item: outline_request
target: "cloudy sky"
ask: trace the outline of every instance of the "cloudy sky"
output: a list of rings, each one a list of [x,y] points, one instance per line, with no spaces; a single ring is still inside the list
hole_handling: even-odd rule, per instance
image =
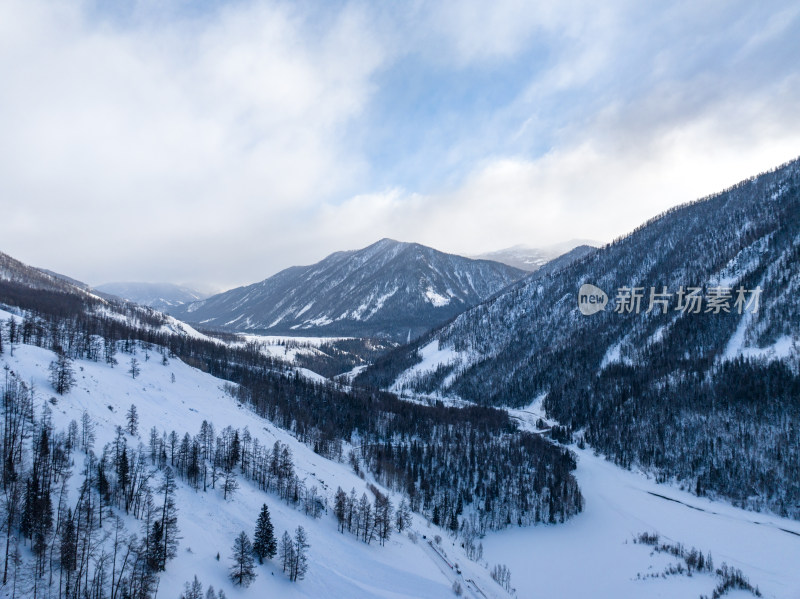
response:
[[[360,248],[382,237],[419,242],[447,251],[471,254],[518,244],[543,245],[574,238],[613,239],[668,207],[708,194],[800,155],[800,3],[723,0],[670,2],[557,0],[552,2],[515,1],[305,2],[162,0],[1,0],[0,5],[0,250],[29,263],[59,271],[93,284],[117,280],[190,282],[225,287],[257,281],[287,266],[315,262],[334,250]]]

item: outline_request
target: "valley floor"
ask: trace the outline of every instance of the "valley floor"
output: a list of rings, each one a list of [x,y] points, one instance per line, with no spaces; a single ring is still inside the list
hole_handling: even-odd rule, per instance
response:
[[[738,509],[727,504],[698,497],[669,485],[657,484],[643,474],[622,469],[587,450],[576,450],[578,458],[577,478],[585,499],[585,511],[564,524],[527,529],[515,528],[490,534],[483,540],[486,558],[493,563],[505,563],[512,571],[512,583],[520,598],[542,597],[639,599],[643,597],[688,598],[711,594],[718,579],[707,574],[644,578],[653,573],[661,573],[668,565],[677,563],[676,558],[662,554],[651,555],[651,547],[633,543],[634,537],[643,532],[657,532],[663,541],[711,552],[716,568],[724,562],[743,571],[753,585],[757,585],[765,597],[800,599],[800,522]],[[536,420],[533,413],[516,412],[529,422]],[[726,597],[753,597],[748,593],[739,591]]]

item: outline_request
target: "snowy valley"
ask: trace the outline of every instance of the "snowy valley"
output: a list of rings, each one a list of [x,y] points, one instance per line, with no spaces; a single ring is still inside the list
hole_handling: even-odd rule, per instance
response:
[[[124,434],[124,444],[148,455],[149,431],[155,427],[160,438],[176,430],[178,438],[199,433],[205,420],[220,432],[227,425],[249,433],[250,442],[269,449],[277,441],[290,449],[297,475],[306,490],[315,489],[325,506],[319,517],[307,514],[302,503],[282,500],[276,492],[265,492],[241,475],[236,490],[224,499],[221,479],[204,493],[179,477],[175,495],[180,539],[175,557],[159,576],[158,597],[179,597],[193,577],[230,597],[453,597],[453,584],[458,581],[466,597],[502,598],[510,595],[491,578],[489,569],[496,564],[508,565],[516,597],[578,596],[651,597],[709,596],[720,580],[711,573],[660,575],[682,561],[633,542],[640,533],[657,533],[665,541],[710,553],[718,566],[724,562],[744,572],[765,597],[795,597],[800,589],[800,572],[795,566],[800,550],[800,525],[795,521],[745,511],[694,496],[671,485],[659,485],[641,473],[625,471],[587,450],[579,450],[576,476],[587,501],[583,512],[563,524],[547,524],[487,533],[482,540],[483,556],[477,562],[466,557],[459,538],[417,514],[403,533],[393,532],[383,547],[376,538],[368,545],[350,533],[340,533],[333,510],[337,487],[372,497],[368,485],[375,485],[398,506],[403,497],[383,487],[370,475],[360,478],[348,464],[325,459],[286,431],[253,413],[227,392],[228,383],[190,367],[175,357],[163,361],[160,347],[137,348],[133,355],[117,354],[117,366],[89,360],[75,360],[75,385],[61,397],[53,391],[47,367],[58,357],[51,351],[28,345],[16,345],[11,357],[7,342],[0,360],[6,376],[15,376],[32,388],[37,419],[47,405],[54,431],[65,431],[89,413],[95,432],[94,450],[113,444],[118,427],[126,429],[129,406],[136,406],[139,416],[137,435]],[[259,509],[266,502],[277,534],[303,525],[309,538],[308,574],[295,584],[283,572],[279,556],[255,567],[256,577],[250,588],[238,588],[229,577],[232,543],[241,530],[251,536]],[[17,596],[31,596],[30,549],[24,541],[18,545],[23,563],[8,576],[16,578]],[[78,500],[80,475],[87,458],[79,448],[73,449],[73,474],[60,507],[74,508]],[[109,508],[104,531],[111,535],[111,514],[120,518],[127,534],[141,534],[142,523],[118,508]],[[543,415],[540,404],[512,412],[525,428],[536,430]],[[163,475],[147,462],[154,491]],[[138,359],[140,370],[135,379],[128,370],[132,359]],[[5,323],[13,316],[2,312]]]
[[[799,171],[795,162],[651,221],[612,245],[543,267],[491,296],[406,345],[384,337],[263,335],[264,331],[196,327],[148,307],[101,294],[72,279],[0,255],[0,361],[3,383],[3,478],[4,597],[176,598],[264,597],[562,597],[767,597],[792,599],[800,596],[800,529],[797,500],[798,328],[795,305]],[[649,277],[691,276],[709,286],[758,285],[765,291],[761,311],[720,315],[640,314],[579,315],[575,293],[586,282],[644,284]],[[713,257],[674,242],[689,222],[719,248]],[[708,232],[707,214],[742,225],[725,233]],[[386,259],[387,244],[380,241],[364,260]],[[388,253],[428,251],[390,243]],[[424,302],[445,304],[433,289]]]

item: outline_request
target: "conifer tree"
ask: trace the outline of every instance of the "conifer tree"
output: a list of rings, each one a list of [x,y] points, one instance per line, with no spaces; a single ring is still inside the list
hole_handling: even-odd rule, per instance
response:
[[[259,563],[263,563],[264,558],[272,559],[277,553],[277,543],[274,534],[274,530],[267,505],[263,503],[257,522],[254,537],[253,548],[256,555],[259,559]]]

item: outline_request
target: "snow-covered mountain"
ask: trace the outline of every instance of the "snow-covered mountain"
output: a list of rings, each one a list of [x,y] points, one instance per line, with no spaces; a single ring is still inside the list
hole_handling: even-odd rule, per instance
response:
[[[686,577],[685,560],[695,548],[744,572],[766,597],[791,599],[800,591],[800,572],[794,567],[800,539],[799,523],[721,505],[616,466],[594,455],[591,449],[578,450],[578,477],[587,492],[587,510],[565,525],[515,526],[481,535],[481,558],[469,557],[460,537],[415,513],[402,534],[394,530],[386,543],[366,542],[337,524],[335,491],[340,488],[371,499],[381,492],[397,507],[404,498],[361,468],[357,474],[350,463],[323,457],[296,431],[283,429],[237,400],[230,383],[191,366],[158,345],[135,343],[116,353],[116,363],[82,357],[72,361],[75,382],[62,396],[53,391],[49,366],[60,358],[47,348],[16,342],[11,352],[7,335],[10,321],[21,316],[0,309],[0,330],[5,334],[6,348],[0,352],[0,369],[6,372],[4,410],[28,396],[33,422],[22,452],[27,464],[45,427],[52,436],[52,526],[43,541],[45,573],[35,576],[36,552],[18,531],[20,512],[12,519],[11,556],[4,596],[41,596],[82,580],[81,589],[105,594],[135,588],[134,597],[179,597],[196,576],[205,594],[212,585],[215,597],[277,597],[351,599],[468,597],[472,599],[501,599],[513,596],[493,580],[489,571],[510,565],[508,585],[520,597],[551,596],[616,598],[709,596],[723,580],[713,572],[696,570]],[[243,531],[252,539],[258,512],[267,504],[276,536],[303,526],[308,541],[306,577],[293,583],[283,570],[280,554],[254,566],[255,578],[247,589],[236,585],[230,577],[234,539]],[[160,518],[167,467],[173,472],[178,544],[174,555],[144,593],[146,555],[142,548],[146,517]],[[250,473],[277,444],[290,459],[302,499],[283,498],[277,487],[264,491]],[[238,437],[241,465],[228,472],[220,465],[212,488],[211,463]],[[69,571],[67,522],[72,516],[83,577]],[[535,430],[542,415],[538,405],[511,413],[524,427]],[[128,457],[130,494],[121,491],[118,450]],[[669,549],[657,551],[650,545],[634,542],[640,534],[659,535]],[[207,475],[190,478],[194,461],[200,458]],[[214,450],[204,453],[210,430],[219,437]],[[137,409],[135,432],[130,432],[131,405]],[[669,552],[680,543],[685,547],[681,558]],[[0,546],[5,547],[7,527],[0,529]],[[129,366],[138,358],[138,373],[132,377]],[[582,576],[574,576],[575,563],[581,563]],[[27,469],[17,471],[24,482],[30,474]],[[156,505],[147,509],[148,493]]]
[[[155,309],[164,312],[179,306],[204,299],[210,295],[189,287],[168,283],[117,282],[116,282],[97,285],[95,289],[104,293],[117,296]]]
[[[461,409],[404,402],[390,394],[341,386],[276,360],[260,342],[235,336],[209,337],[147,307],[91,294],[68,282],[54,289],[25,285],[42,281],[38,270],[14,262],[14,280],[0,279],[0,366],[4,370],[0,435],[4,440],[0,465],[4,496],[0,545],[9,549],[4,591],[20,596],[85,596],[176,597],[182,585],[198,575],[204,597],[208,583],[234,597],[244,592],[230,576],[233,539],[252,533],[262,504],[268,504],[279,541],[283,529],[293,538],[256,570],[253,596],[337,597],[442,597],[455,590],[470,596],[499,599],[510,586],[507,573],[491,575],[476,536],[505,527],[563,523],[581,512],[583,499],[573,475],[574,457],[570,451],[515,425],[504,411],[474,406]],[[306,577],[295,577],[302,553]]]
[[[311,266],[291,267],[259,283],[231,290],[191,304],[169,310],[173,315],[188,322],[232,330],[276,334],[376,337],[380,336],[404,340],[415,337],[496,293],[524,276],[525,272],[496,262],[470,259],[443,253],[419,244],[383,239],[361,250],[338,252]]]
[[[88,285],[60,274],[48,270],[32,267],[0,251],[0,280],[31,289],[59,292],[73,293],[80,296],[91,295]]]
[[[796,160],[773,171],[749,179],[719,194],[676,208],[642,225],[634,232],[560,270],[538,276],[534,274],[407,347],[389,353],[355,379],[357,383],[475,401],[483,404],[522,406],[541,396],[549,414],[620,464],[644,466],[661,478],[674,477],[690,484],[698,494],[722,495],[741,505],[800,516],[800,432],[786,423],[800,419],[800,309],[800,161]],[[597,286],[582,297],[606,308],[586,316],[579,309],[579,291],[584,284]]]
[[[473,256],[472,258],[496,261],[530,272],[534,272],[546,264],[558,258],[571,259],[577,259],[597,248],[600,244],[592,240],[574,239],[569,241],[541,247],[535,247],[521,244],[499,250]]]
[[[94,295],[65,280],[15,262],[0,276],[0,368],[3,373],[2,434],[3,513],[0,546],[9,548],[3,596],[81,596],[178,597],[185,582],[199,581],[186,597],[329,597],[339,599],[467,596],[476,599],[537,596],[662,597],[709,596],[735,588],[741,597],[746,574],[763,596],[790,599],[800,593],[800,573],[794,566],[800,546],[799,523],[770,514],[757,514],[694,495],[696,487],[629,471],[631,456],[609,452],[624,468],[601,459],[591,445],[570,451],[547,439],[575,436],[608,451],[592,423],[586,430],[560,427],[542,411],[551,394],[509,412],[465,404],[460,408],[428,404],[419,395],[406,402],[372,389],[316,383],[267,356],[276,350],[289,355],[302,349],[291,344],[259,346],[259,339],[213,339],[149,308]],[[648,436],[666,440],[677,465],[717,456],[721,460],[703,486],[744,471],[751,478],[748,492],[759,491],[759,471],[733,448],[714,418],[725,423],[746,453],[781,462],[770,479],[775,492],[791,500],[792,483],[783,474],[796,466],[795,412],[777,411],[775,399],[785,400],[787,373],[775,368],[768,372],[773,398],[759,397],[754,408],[767,416],[762,427],[754,426],[746,398],[737,398],[735,418],[705,417],[702,424],[715,432],[714,442],[697,450],[678,439],[666,418]],[[234,541],[242,532],[251,538],[263,504],[267,504],[276,535],[305,529],[307,569],[305,578],[293,583],[282,567],[283,551],[257,565],[250,588],[238,587],[230,576]],[[647,405],[636,404],[626,388],[614,407],[615,423],[594,403],[595,417],[631,453],[636,438],[625,429],[653,421]],[[462,349],[429,338],[423,349],[431,386],[454,372],[436,372],[442,359],[462,359]],[[593,254],[560,269],[543,269],[515,285],[514,294],[533,284],[543,287],[597,259]],[[391,531],[376,532],[384,498],[390,499]],[[764,433],[775,437],[779,451],[773,454],[753,444]],[[394,515],[403,503],[414,507],[400,533]],[[575,417],[591,399],[583,388],[576,390]],[[693,425],[685,405],[669,401],[670,410],[681,410],[681,425]],[[791,221],[796,205],[788,212],[766,207],[775,219]],[[779,196],[792,193],[791,177],[781,179]],[[605,371],[623,372],[612,354]],[[699,551],[718,567],[698,566]],[[563,365],[583,375],[576,359]],[[788,391],[796,402],[798,385]]]

